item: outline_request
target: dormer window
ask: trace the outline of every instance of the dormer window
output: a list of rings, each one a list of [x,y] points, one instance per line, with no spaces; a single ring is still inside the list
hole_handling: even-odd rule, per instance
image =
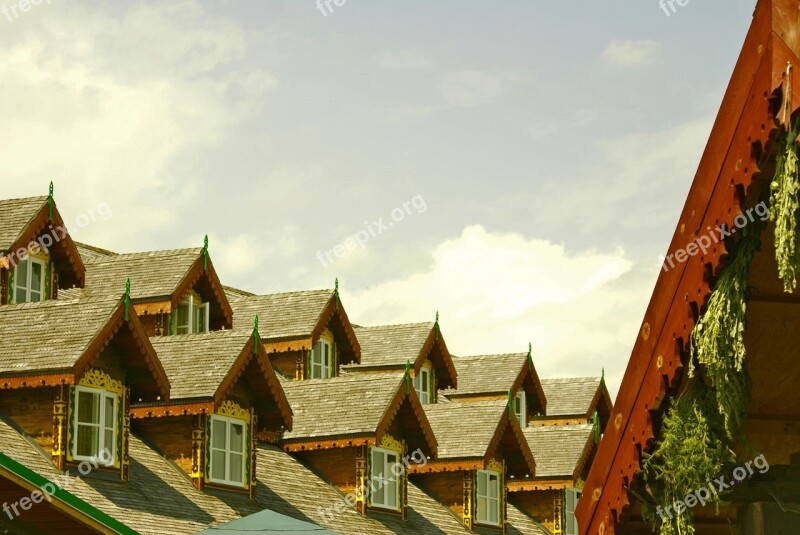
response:
[[[477,506],[476,510],[477,514],[476,519],[478,523],[483,524],[496,526],[500,524],[500,473],[489,470],[478,470],[476,473],[476,496]]]
[[[14,303],[38,302],[44,300],[45,274],[45,264],[42,260],[27,256],[19,261],[15,268],[13,277],[14,299]]]
[[[526,394],[524,391],[520,391],[514,398],[514,410],[515,416],[519,423],[522,428],[527,427],[527,417]]]
[[[92,461],[104,459],[110,459],[108,466],[114,465],[112,460],[116,458],[115,451],[117,428],[117,416],[118,396],[114,393],[97,388],[76,385],[74,419],[75,438],[72,455],[73,459],[81,461]]]
[[[399,511],[400,485],[403,473],[403,468],[399,461],[398,452],[382,448],[374,447],[371,449],[370,478],[370,505],[374,507]]]
[[[311,356],[310,371],[309,377],[313,379],[318,378],[328,378],[332,377],[332,342],[320,338],[314,346]]]
[[[202,303],[191,295],[181,303],[173,314],[174,334],[192,334],[205,333],[209,332],[209,319],[210,303]]]
[[[432,403],[431,386],[431,370],[423,366],[413,380],[413,386],[422,405],[426,405]]]
[[[245,441],[246,422],[236,419],[223,416],[210,415],[210,453],[209,482],[240,487],[244,485],[245,475],[246,439]]]

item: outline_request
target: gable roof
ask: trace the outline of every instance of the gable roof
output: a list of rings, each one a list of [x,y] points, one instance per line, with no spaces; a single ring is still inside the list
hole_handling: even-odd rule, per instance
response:
[[[16,251],[25,248],[41,234],[52,234],[55,228],[57,238],[48,249],[59,265],[59,282],[65,287],[74,286],[83,287],[85,280],[85,271],[84,264],[72,238],[66,231],[64,222],[53,200],[52,219],[50,215],[50,196],[0,200],[0,256],[13,256],[14,264],[19,260],[16,256]]]
[[[528,404],[533,403],[541,413],[546,410],[547,399],[531,359],[528,353],[514,353],[510,354],[481,355],[452,358],[459,378],[458,389],[443,392],[447,397],[454,400],[471,397],[498,396],[507,396],[508,391],[516,392],[521,386],[528,394]]]
[[[610,399],[603,377],[581,377],[579,378],[558,378],[542,379],[541,384],[547,398],[547,417],[566,417],[571,416],[589,418],[594,411],[610,413],[611,409]]]
[[[206,400],[211,402],[212,410],[217,410],[250,365],[254,364],[259,375],[257,383],[261,388],[255,392],[262,402],[267,395],[276,408],[283,426],[290,430],[292,426],[292,412],[283,390],[261,344],[257,344],[255,353],[253,331],[214,331],[210,333],[151,337],[150,340],[164,368],[172,386],[169,404],[151,404],[134,404],[133,413],[151,415],[171,413],[171,406]]]
[[[408,361],[417,373],[429,354],[437,374],[437,383],[443,388],[457,386],[457,373],[442,335],[436,322],[420,323],[361,327],[355,327],[355,333],[361,346],[361,364],[346,366],[346,371],[350,372],[369,371],[385,369],[404,369]]]
[[[263,342],[268,352],[282,351],[309,350],[329,324],[336,338],[346,343],[340,347],[340,363],[359,362],[361,355],[361,348],[348,317],[335,289],[292,292],[263,295],[244,295],[240,292],[229,292],[234,313],[234,328],[238,328],[251,321],[255,314],[259,316]]]
[[[771,168],[779,126],[775,111],[793,102],[788,112],[795,111],[800,100],[800,76],[796,67],[786,76],[787,64],[800,65],[800,41],[797,30],[798,0],[759,0],[749,30],[672,238],[668,254],[683,249],[708,227],[735,229],[734,218],[741,216],[746,196],[758,196],[758,188],[764,186],[764,177],[760,170]],[[606,428],[576,511],[581,534],[613,532],[629,503],[628,489],[641,468],[641,455],[651,450],[655,437],[653,428],[654,408],[664,409],[682,369],[681,353],[688,345],[695,322],[711,293],[710,285],[723,268],[728,252],[723,242],[702,254],[692,255],[669,269],[661,270],[631,353],[609,424]]]
[[[499,400],[470,402],[453,402],[425,405],[425,412],[439,444],[439,452],[435,462],[447,463],[454,461],[474,460],[487,461],[499,450],[504,450],[503,455],[510,464],[509,470],[524,475],[533,475],[535,471],[535,460],[515,418],[509,417],[507,401]],[[427,468],[418,471],[431,471],[433,465],[429,464]],[[514,440],[508,439],[507,433],[511,434]]]
[[[326,379],[316,379],[297,381],[284,381],[283,386],[292,408],[294,419],[293,429],[283,435],[281,443],[287,451],[303,450],[308,443],[335,442],[344,445],[344,439],[353,444],[373,444],[379,441],[394,419],[402,410],[404,418],[411,416],[423,443],[416,445],[435,453],[437,448],[436,440],[414,389],[408,387],[403,374],[397,373],[343,376]]]
[[[54,385],[63,383],[72,384],[86,371],[115,336],[132,336],[135,343],[130,344],[140,359],[125,358],[123,365],[136,370],[147,377],[140,377],[137,384],[149,392],[155,387],[150,397],[160,396],[168,400],[170,387],[166,374],[151,345],[133,307],[129,307],[128,321],[125,320],[125,306],[123,300],[101,299],[70,299],[8,305],[0,308],[0,384],[9,387]]]
[[[290,535],[298,533],[307,533],[323,535],[337,535],[337,533],[306,521],[300,520],[266,509],[239,519],[201,531],[196,535],[238,535],[244,532],[252,534]]]
[[[523,433],[529,444],[537,463],[536,468],[536,479],[555,478],[570,478],[574,477],[594,444],[593,425],[587,424],[530,426],[522,429]]]

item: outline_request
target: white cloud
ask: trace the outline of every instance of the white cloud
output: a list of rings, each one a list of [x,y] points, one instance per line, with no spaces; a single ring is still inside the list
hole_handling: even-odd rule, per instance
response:
[[[619,68],[630,68],[639,67],[651,64],[657,59],[662,47],[660,43],[650,40],[612,40],[602,54],[602,58],[606,63]]]
[[[505,71],[492,71],[462,70],[447,73],[442,76],[439,85],[439,90],[444,101],[450,106],[473,106],[491,104],[510,91],[513,86],[521,81],[521,76],[517,73]]]
[[[470,226],[458,237],[439,244],[433,251],[431,265],[406,278],[389,281],[344,297],[348,313],[355,322],[378,324],[432,320],[436,310],[440,310],[443,333],[451,351],[458,355],[526,351],[529,340],[533,343],[537,369],[542,376],[594,375],[600,373],[602,366],[619,371],[619,377],[609,376],[609,382],[619,380],[649,295],[650,276],[640,277],[621,249],[607,254],[589,250],[576,253],[567,252],[564,246],[537,239],[528,239],[518,234],[491,234],[480,226]]]
[[[0,35],[3,53],[0,57],[0,112],[5,126],[0,132],[0,162],[9,172],[3,182],[4,197],[44,194],[51,178],[56,182],[56,196],[63,213],[79,213],[104,201],[113,207],[115,220],[132,221],[122,247],[110,224],[88,226],[79,238],[115,249],[135,249],[140,233],[162,231],[174,224],[182,208],[191,210],[192,196],[202,189],[173,175],[172,162],[180,155],[214,146],[224,140],[226,132],[248,118],[260,105],[277,80],[271,73],[255,69],[239,70],[238,63],[248,54],[247,36],[237,25],[209,14],[193,2],[137,4],[114,16],[105,9],[53,3]],[[153,208],[150,199],[155,195],[170,196],[169,210]]]

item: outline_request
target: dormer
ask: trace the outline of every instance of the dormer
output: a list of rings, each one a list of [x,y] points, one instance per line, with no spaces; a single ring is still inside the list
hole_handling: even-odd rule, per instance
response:
[[[522,427],[526,427],[534,417],[544,414],[547,406],[547,399],[532,360],[532,351],[529,345],[528,353],[501,354],[460,357],[453,358],[459,379],[458,389],[442,392],[448,399],[462,402],[509,399],[515,416]]]
[[[505,532],[508,505],[506,499],[508,482],[521,478],[528,478],[534,475],[536,468],[534,457],[509,404],[501,400],[487,401],[453,402],[425,406],[425,412],[439,445],[437,458],[423,466],[410,467],[411,478],[422,488],[443,504],[447,505],[468,530]]]
[[[127,480],[128,476],[128,409],[132,399],[150,402],[169,399],[170,385],[133,307],[125,298],[94,300],[63,299],[56,301],[11,305],[0,308],[0,386],[0,409],[51,454],[52,463],[61,470],[71,467],[83,474],[83,463],[100,464],[91,474],[101,477]]]
[[[593,422],[596,415],[601,433],[605,428],[612,410],[612,402],[606,386],[603,373],[600,377],[558,378],[542,379],[542,386],[547,397],[548,403],[546,413],[536,418],[532,425],[574,425]]]
[[[305,291],[263,295],[247,295],[229,292],[234,313],[234,328],[240,328],[257,315],[260,319],[262,328],[266,334],[262,342],[276,371],[285,377],[293,380],[316,379],[326,379],[339,376],[340,366],[360,362],[361,348],[340,299],[337,280],[334,290]]]
[[[151,403],[133,403],[131,410],[134,428],[186,473],[198,489],[209,488],[247,494],[253,499],[256,488],[256,448],[257,438],[274,442],[283,431],[292,429],[292,411],[260,341],[256,328],[250,331],[219,331],[202,334],[150,338],[173,387],[170,400]]]
[[[8,304],[45,301],[57,298],[59,289],[84,286],[85,269],[76,247],[53,200],[51,183],[51,196],[6,200],[0,200],[0,304]]]
[[[343,369],[348,373],[369,374],[402,371],[408,366],[413,380],[413,385],[422,404],[427,405],[437,402],[440,390],[457,388],[457,373],[439,326],[438,314],[434,323],[422,323],[365,327],[357,326],[355,332],[362,349],[360,364],[349,365]]]
[[[207,238],[203,248],[171,250],[124,254],[95,254],[86,258],[86,293],[91,296],[103,296],[116,292],[119,278],[129,277],[133,287],[131,298],[134,307],[141,318],[149,336],[161,336],[185,334],[195,334],[232,328],[232,311],[209,254]]]
[[[429,458],[436,456],[437,443],[408,374],[350,375],[326,379],[286,382],[284,386],[294,414],[293,431],[285,433],[280,443],[283,449],[313,468],[321,477],[344,493],[354,498],[346,503],[362,514],[391,515],[405,518],[408,510],[407,495],[407,474],[412,464],[427,463]],[[331,509],[327,512],[332,516],[338,512]]]

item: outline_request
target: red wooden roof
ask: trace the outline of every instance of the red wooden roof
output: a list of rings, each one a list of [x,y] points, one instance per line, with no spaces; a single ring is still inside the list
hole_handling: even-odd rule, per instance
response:
[[[733,220],[740,212],[739,205],[760,179],[757,159],[775,149],[773,139],[779,128],[779,112],[784,104],[783,89],[791,86],[790,109],[795,110],[800,100],[800,0],[759,0],[752,22],[669,248],[670,254],[684,248],[698,236],[724,224],[734,229]],[[709,274],[719,274],[726,252],[721,241],[703,254],[698,254],[660,274],[638,336],[610,419],[576,511],[581,533],[609,535],[615,532],[615,523],[628,503],[627,488],[639,469],[640,453],[654,437],[650,411],[657,409],[681,366],[680,350],[687,345],[697,315],[710,295]],[[793,64],[791,85],[786,79],[787,63]]]

